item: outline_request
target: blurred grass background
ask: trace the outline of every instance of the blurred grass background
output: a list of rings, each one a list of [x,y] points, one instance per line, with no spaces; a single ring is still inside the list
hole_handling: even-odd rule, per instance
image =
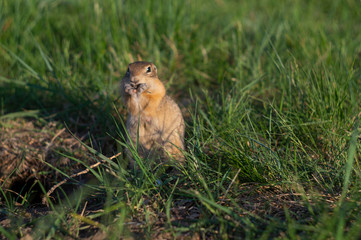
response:
[[[177,236],[186,231],[201,232],[205,238],[211,231],[218,238],[233,238],[240,236],[247,238],[306,238],[329,239],[356,238],[361,235],[360,213],[357,209],[360,203],[360,177],[361,51],[361,2],[356,0],[315,1],[287,0],[236,1],[228,0],[200,1],[159,1],[35,0],[0,0],[0,113],[2,119],[32,110],[38,110],[40,118],[64,123],[75,133],[89,132],[99,144],[96,150],[108,155],[117,151],[108,135],[114,136],[118,129],[112,117],[116,115],[114,105],[120,110],[120,118],[125,118],[125,110],[119,98],[119,83],[129,63],[138,60],[152,61],[158,66],[160,78],[164,81],[168,92],[182,107],[187,123],[186,153],[188,161],[181,181],[193,183],[197,192],[187,192],[176,185],[165,191],[168,199],[187,197],[202,205],[203,217],[191,226],[176,228],[170,224],[167,229]],[[285,218],[266,214],[261,221],[254,216],[237,214],[243,210],[237,199],[240,184],[249,182],[270,186],[278,186],[299,195],[310,212],[307,217],[295,219],[285,206]],[[135,196],[131,205],[139,205],[143,195],[153,197],[159,193],[153,183],[154,179],[136,175],[121,190]],[[111,203],[124,203],[125,199],[104,176],[97,176]],[[114,217],[121,226],[133,212],[123,204],[118,204],[115,210],[120,213]],[[327,207],[318,197],[328,195],[335,197],[337,201]],[[175,204],[171,201],[156,209],[161,213]],[[230,199],[224,206],[216,201],[222,196]],[[47,236],[57,236],[48,229],[41,232]],[[105,219],[103,231],[110,231]],[[122,227],[117,234],[128,234]],[[63,219],[65,214],[59,214],[59,219]]]

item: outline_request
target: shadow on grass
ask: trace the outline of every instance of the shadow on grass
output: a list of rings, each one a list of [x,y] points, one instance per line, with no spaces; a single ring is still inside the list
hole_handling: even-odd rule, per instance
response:
[[[115,133],[115,127],[112,116],[115,112],[114,106],[119,108],[121,105],[119,99],[113,99],[108,95],[96,93],[91,97],[88,89],[76,89],[68,90],[57,84],[50,84],[46,87],[34,84],[27,84],[21,87],[17,84],[6,83],[1,85],[0,92],[0,100],[1,104],[0,113],[0,119],[6,119],[20,117],[34,117],[43,121],[57,121],[64,125],[73,133],[78,136],[82,136],[88,134],[94,138],[93,147],[97,150],[101,150],[106,151],[110,149],[103,149],[109,142],[108,134]],[[27,112],[36,110],[36,114]]]
[[[12,197],[16,198],[18,202],[24,202],[24,195],[31,191],[34,195],[26,200],[35,203],[39,202],[39,193],[41,189],[35,186],[38,180],[47,190],[53,185],[66,177],[48,164],[59,169],[66,174],[70,175],[84,169],[84,165],[68,158],[68,156],[83,160],[86,165],[94,164],[94,159],[89,152],[76,138],[107,156],[113,156],[117,151],[114,138],[118,135],[115,121],[115,107],[122,106],[118,99],[113,100],[109,96],[97,94],[93,98],[86,94],[87,90],[81,92],[74,90],[69,91],[56,84],[49,84],[46,88],[39,85],[6,83],[1,84],[0,93],[0,171],[1,187],[8,193],[12,192]]]

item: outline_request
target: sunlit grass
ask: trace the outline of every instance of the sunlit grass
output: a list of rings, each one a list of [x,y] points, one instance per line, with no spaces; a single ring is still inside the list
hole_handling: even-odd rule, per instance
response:
[[[361,231],[360,214],[357,210],[360,200],[360,178],[361,40],[361,3],[355,0],[343,1],[175,1],[90,1],[0,0],[0,127],[7,127],[1,121],[20,117],[37,118],[41,124],[51,119],[65,124],[74,137],[88,136],[80,141],[87,145],[92,160],[105,162],[99,167],[90,170],[87,160],[60,153],[73,161],[81,163],[88,168],[92,179],[85,183],[70,180],[77,190],[72,194],[62,189],[49,200],[53,214],[32,218],[31,222],[13,220],[11,227],[1,227],[0,232],[7,238],[22,237],[20,227],[30,226],[39,238],[67,236],[80,237],[85,229],[100,229],[110,237],[127,236],[138,233],[145,238],[151,238],[156,231],[169,232],[169,238],[195,233],[204,238],[279,238],[356,239]],[[146,59],[155,63],[170,95],[180,104],[186,119],[186,165],[178,167],[178,176],[156,168],[149,160],[137,157],[136,146],[129,146],[125,140],[124,122],[126,111],[119,97],[119,83],[129,62]],[[179,202],[190,203],[201,212],[186,223],[180,223],[173,219]],[[2,211],[15,219],[19,216],[15,198],[1,190]],[[131,148],[137,168],[127,169],[127,158],[123,153],[114,160],[108,158],[125,148]],[[263,196],[273,192],[280,200],[257,202]],[[279,204],[280,212],[271,212],[273,204]],[[259,194],[247,204],[244,197]],[[292,195],[295,199],[285,201],[283,197]],[[249,210],[257,204],[262,211]],[[31,193],[21,193],[26,199]],[[298,207],[288,206],[289,202]]]

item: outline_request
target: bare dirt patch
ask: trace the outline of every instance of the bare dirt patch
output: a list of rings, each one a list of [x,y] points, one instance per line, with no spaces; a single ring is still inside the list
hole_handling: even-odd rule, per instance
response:
[[[15,120],[6,120],[0,122],[0,181],[1,187],[5,192],[9,192],[20,195],[24,192],[24,186],[30,188],[34,181],[38,181],[47,189],[57,182],[65,178],[63,174],[59,173],[55,168],[59,169],[66,174],[70,175],[85,167],[76,161],[71,161],[67,156],[73,156],[87,163],[92,162],[84,146],[69,133],[67,129],[55,122],[42,123],[34,120],[17,119]]]

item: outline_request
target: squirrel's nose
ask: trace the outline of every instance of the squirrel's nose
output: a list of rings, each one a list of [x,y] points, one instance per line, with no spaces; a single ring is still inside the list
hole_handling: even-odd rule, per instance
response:
[[[139,79],[134,77],[135,78],[131,78],[131,82],[135,84],[137,84],[139,81]]]

